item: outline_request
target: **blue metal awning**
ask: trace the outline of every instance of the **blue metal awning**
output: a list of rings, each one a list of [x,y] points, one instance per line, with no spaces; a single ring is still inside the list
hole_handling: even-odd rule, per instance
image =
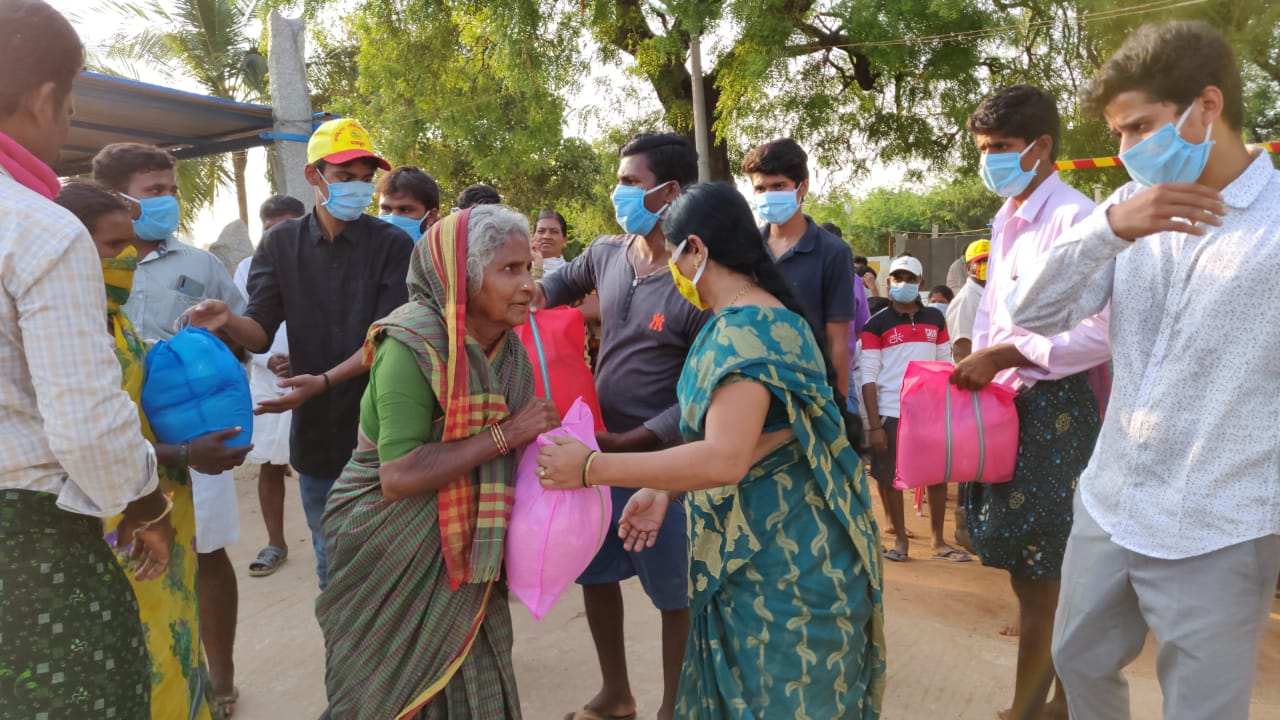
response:
[[[107,145],[119,142],[139,142],[163,148],[178,158],[191,158],[272,144],[273,114],[271,106],[234,101],[182,91],[123,78],[85,72],[78,76],[73,87],[74,110],[69,137],[55,166],[58,175],[67,176],[89,172],[93,155]],[[317,113],[317,122],[327,118],[327,114]]]

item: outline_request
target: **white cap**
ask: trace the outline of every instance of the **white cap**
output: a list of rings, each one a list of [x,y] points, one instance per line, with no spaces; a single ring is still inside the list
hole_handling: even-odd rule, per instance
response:
[[[890,267],[889,274],[900,270],[904,270],[911,273],[919,278],[923,276],[923,268],[921,263],[917,258],[910,256],[904,255],[893,259]]]

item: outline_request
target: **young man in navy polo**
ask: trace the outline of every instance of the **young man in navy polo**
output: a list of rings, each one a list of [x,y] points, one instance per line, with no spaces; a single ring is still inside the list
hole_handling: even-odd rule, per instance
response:
[[[762,230],[775,264],[803,308],[805,317],[820,335],[816,339],[827,348],[838,380],[840,397],[848,398],[850,361],[849,324],[856,317],[855,306],[866,305],[865,290],[860,282],[855,284],[851,250],[843,241],[820,227],[799,209],[809,190],[806,153],[795,141],[785,138],[760,145],[749,152],[743,162],[743,172],[750,178],[756,210],[766,225]]]

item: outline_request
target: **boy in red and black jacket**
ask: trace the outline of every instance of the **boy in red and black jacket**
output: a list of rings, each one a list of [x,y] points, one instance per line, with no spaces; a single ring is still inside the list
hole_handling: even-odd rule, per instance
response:
[[[870,318],[862,332],[861,377],[863,399],[867,410],[869,438],[872,446],[872,475],[877,481],[886,516],[886,532],[896,535],[895,546],[885,551],[887,560],[898,562],[907,560],[909,547],[902,492],[893,488],[896,466],[899,405],[903,377],[910,361],[953,361],[944,314],[921,303],[919,291],[923,269],[919,259],[901,255],[890,264],[889,283],[890,305]],[[971,561],[969,555],[946,544],[943,539],[947,485],[940,484],[927,488],[933,542],[933,558],[961,562]]]

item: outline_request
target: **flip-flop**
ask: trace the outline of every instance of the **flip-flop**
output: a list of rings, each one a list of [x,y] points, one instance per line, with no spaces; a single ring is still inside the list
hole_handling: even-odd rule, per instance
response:
[[[219,695],[215,695],[213,702],[212,714],[215,720],[226,720],[234,715],[236,707],[240,694],[238,688],[233,686],[230,692]]]
[[[889,548],[884,551],[884,557],[889,560],[895,562],[906,562],[909,558],[908,553],[902,551],[896,548]]]
[[[249,566],[249,575],[253,577],[267,576],[273,574],[288,558],[288,549],[269,545],[260,551],[256,558]]]
[[[960,550],[953,548],[949,548],[941,552],[931,555],[931,559],[942,560],[959,563],[971,562],[971,556]]]
[[[566,715],[564,720],[636,720],[637,716],[636,711],[626,715],[618,715],[604,714],[585,707],[581,709],[573,712]]]

